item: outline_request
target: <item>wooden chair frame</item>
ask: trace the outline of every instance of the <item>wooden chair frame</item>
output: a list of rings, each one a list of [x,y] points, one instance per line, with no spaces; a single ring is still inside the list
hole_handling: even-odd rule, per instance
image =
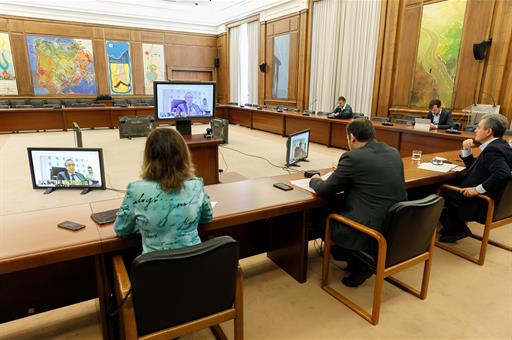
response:
[[[512,251],[512,246],[507,245],[490,239],[490,231],[495,228],[511,223],[512,223],[512,216],[499,220],[493,221],[494,210],[495,206],[494,200],[489,196],[480,194],[482,195],[475,196],[475,198],[483,200],[487,202],[487,210],[483,232],[483,236],[476,235],[472,233],[470,237],[477,239],[482,241],[480,249],[479,256],[475,257],[465,252],[447,244],[436,241],[435,245],[440,248],[463,258],[475,263],[479,265],[483,265],[485,260],[488,243],[508,251]],[[460,193],[462,188],[452,185],[444,184],[439,188],[438,193],[441,197],[442,190],[451,190]]]
[[[237,272],[235,300],[233,307],[221,312],[166,329],[139,337],[137,331],[136,321],[132,298],[131,294],[126,300],[119,310],[120,325],[121,331],[121,339],[125,339],[129,340],[136,339],[172,339],[199,330],[210,327],[216,339],[228,339],[219,324],[232,319],[234,320],[234,335],[235,339],[243,340],[243,274],[240,265]],[[113,260],[115,288],[116,297],[117,301],[122,301],[128,293],[131,287],[131,283],[122,256],[115,256]]]
[[[429,283],[432,261],[432,252],[434,245],[436,232],[434,231],[431,243],[427,251],[417,256],[395,265],[385,268],[387,245],[386,239],[380,232],[338,214],[332,214],[327,217],[325,236],[325,242],[323,255],[322,274],[322,281],[321,285],[323,290],[344,304],[373,325],[377,325],[380,314],[381,299],[383,283],[384,279],[402,289],[423,300],[426,298]],[[331,220],[335,220],[368,235],[373,238],[378,242],[378,253],[373,301],[373,305],[371,314],[328,285],[330,254],[331,245],[332,241],[331,236]],[[421,286],[421,292],[411,286],[391,276],[397,272],[422,262],[424,262],[423,276]]]

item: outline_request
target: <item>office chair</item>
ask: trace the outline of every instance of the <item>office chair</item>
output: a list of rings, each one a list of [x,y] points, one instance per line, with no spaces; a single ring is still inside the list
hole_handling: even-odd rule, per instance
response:
[[[325,233],[325,241],[322,270],[322,289],[344,304],[373,325],[377,324],[379,320],[383,280],[387,280],[398,287],[422,299],[426,299],[432,260],[432,252],[435,240],[435,232],[444,203],[444,199],[437,195],[430,195],[420,200],[399,202],[390,208],[383,226],[383,234],[377,231],[338,214],[331,214],[327,219]],[[333,220],[359,231],[376,240],[378,245],[377,262],[371,260],[371,256],[362,258],[376,274],[372,310],[371,314],[331,287],[328,280],[331,243],[331,226]],[[424,261],[423,277],[420,291],[390,276],[391,275]]]
[[[449,252],[466,259],[479,265],[483,265],[485,260],[488,243],[508,251],[512,251],[512,246],[506,245],[502,243],[495,241],[489,239],[491,230],[507,224],[512,223],[512,180],[509,180],[501,194],[494,200],[489,196],[481,194],[475,197],[474,199],[481,199],[487,202],[487,209],[485,221],[476,221],[483,224],[484,224],[483,236],[472,234],[469,236],[482,241],[478,257],[471,256],[471,255],[450,245],[444,243],[436,242],[436,246]],[[450,190],[460,192],[461,188],[455,186],[444,184],[439,189],[440,194],[445,190]]]
[[[238,243],[229,236],[222,236],[207,241],[201,244],[174,250],[156,251],[138,256],[132,264],[129,278],[121,256],[114,256],[113,261],[116,296],[119,302],[124,301],[119,309],[122,339],[172,339],[204,328],[209,326],[217,338],[226,338],[219,324],[228,320],[234,319],[234,339],[243,339],[243,309],[242,272],[238,264]]]
[[[387,117],[372,117],[371,120],[373,122],[389,122],[389,118]]]

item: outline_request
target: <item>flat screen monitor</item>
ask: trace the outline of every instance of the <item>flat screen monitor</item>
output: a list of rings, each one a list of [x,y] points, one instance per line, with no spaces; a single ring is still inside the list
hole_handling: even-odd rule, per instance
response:
[[[83,147],[82,132],[81,128],[79,126],[76,122],[73,122],[73,127],[75,139],[75,146],[81,148]]]
[[[154,82],[155,119],[160,120],[173,120],[199,118],[213,117],[215,108],[215,82],[189,82],[168,81],[164,82]]]
[[[27,148],[33,187],[35,189],[46,189],[46,194],[56,189],[83,189],[82,193],[86,193],[92,189],[106,189],[105,181],[102,150],[101,148],[52,148],[31,147]]]
[[[308,156],[309,148],[310,129],[298,132],[297,132],[288,136],[287,143],[286,165],[289,166],[296,165],[297,162],[305,160]]]

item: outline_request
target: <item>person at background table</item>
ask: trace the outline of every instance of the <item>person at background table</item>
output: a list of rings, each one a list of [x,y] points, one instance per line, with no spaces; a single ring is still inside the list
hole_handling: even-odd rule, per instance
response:
[[[154,129],[148,137],[145,146],[141,180],[130,183],[114,224],[114,230],[118,236],[125,236],[139,231],[142,237],[143,253],[159,250],[174,249],[201,243],[197,230],[198,224],[209,223],[212,219],[212,207],[209,197],[205,192],[202,179],[194,177],[194,170],[189,150],[182,136],[176,130],[168,128]]]
[[[447,129],[451,128],[453,124],[452,117],[452,113],[441,106],[441,101],[438,99],[433,99],[429,104],[429,110],[427,118],[431,121],[430,129]]]
[[[441,215],[440,220],[443,227],[440,231],[440,242],[453,243],[470,235],[472,231],[466,226],[466,221],[476,221],[484,224],[487,208],[487,204],[482,199],[473,198],[481,193],[494,198],[501,194],[507,182],[512,179],[512,148],[502,137],[508,125],[507,118],[499,114],[487,114],[480,121],[475,131],[475,141],[480,143],[481,154],[476,158],[472,155],[472,149],[475,145],[473,139],[464,140],[462,144],[461,157],[467,169],[462,178],[456,185],[462,188],[460,193],[446,190],[443,194],[445,198],[445,206]]]
[[[350,105],[346,103],[346,101],[345,97],[341,96],[338,99],[338,106],[335,107],[329,116],[330,118],[345,119],[352,118],[353,114],[352,109]]]
[[[383,232],[381,227],[389,209],[393,204],[408,199],[405,185],[403,164],[399,153],[396,149],[375,140],[375,130],[371,122],[366,119],[354,119],[346,128],[348,144],[350,151],[343,153],[334,172],[324,181],[317,175],[313,176],[309,184],[319,196],[329,198],[333,210],[326,213],[335,212],[378,231]],[[372,273],[367,264],[360,260],[358,255],[363,252],[375,256],[372,239],[368,236],[344,225],[333,221],[331,237],[334,243],[332,254],[335,259],[347,262],[347,270],[351,272],[350,276],[344,277],[342,281],[346,286],[355,287],[363,283]],[[324,223],[325,219],[321,218],[320,223]],[[344,193],[335,197],[340,192]]]

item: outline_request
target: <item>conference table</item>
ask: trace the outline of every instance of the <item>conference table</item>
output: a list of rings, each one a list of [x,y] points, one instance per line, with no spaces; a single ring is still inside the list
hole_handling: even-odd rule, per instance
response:
[[[299,131],[310,129],[310,141],[333,147],[348,149],[348,145],[346,137],[346,127],[352,119],[328,119],[326,114],[316,115],[304,115],[304,112],[282,111],[267,109],[259,109],[252,107],[242,107],[230,105],[219,105],[216,109],[216,117],[228,119],[230,123],[236,124],[250,128],[287,136]],[[413,150],[421,150],[425,153],[432,153],[460,149],[462,140],[474,137],[474,133],[462,131],[461,134],[450,134],[441,129],[428,131],[415,130],[413,126],[394,123],[392,127],[384,125],[380,122],[372,122],[376,130],[376,136],[378,140],[398,149],[402,157],[410,156]]]
[[[99,226],[91,220],[89,214],[119,207],[122,198],[110,200],[0,216],[0,305],[7,307],[0,309],[0,323],[93,298],[99,297],[103,334],[105,338],[111,337],[107,308],[109,296],[112,290],[111,282],[110,259],[114,254],[140,254],[140,237],[118,238],[110,225]],[[240,243],[240,258],[266,252],[269,258],[301,284],[307,280],[308,230],[307,226],[309,210],[326,205],[326,201],[306,190],[296,187],[290,191],[283,191],[273,187],[273,183],[303,178],[301,173],[254,179],[230,183],[209,185],[205,187],[212,201],[216,203],[213,209],[213,222],[199,227],[201,237],[205,239],[219,235],[231,235]],[[448,181],[456,177],[458,173],[442,173],[419,169],[418,162],[403,157],[406,185],[409,190]],[[57,223],[68,220],[85,224],[85,228],[76,232],[57,228]],[[458,158],[458,151],[423,156],[422,161],[429,161],[436,155],[452,160]]]

